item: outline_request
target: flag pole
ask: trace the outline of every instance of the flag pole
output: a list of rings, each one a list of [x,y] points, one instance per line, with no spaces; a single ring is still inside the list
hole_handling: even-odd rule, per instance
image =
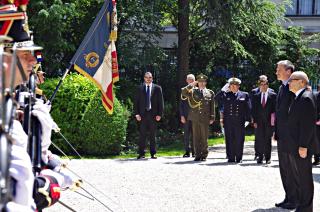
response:
[[[49,100],[49,104],[51,104],[56,95],[56,94],[58,90],[62,84],[67,75],[72,68],[73,66],[73,64],[69,64],[71,65],[65,70],[65,72],[59,82],[55,89],[54,93],[52,95]]]

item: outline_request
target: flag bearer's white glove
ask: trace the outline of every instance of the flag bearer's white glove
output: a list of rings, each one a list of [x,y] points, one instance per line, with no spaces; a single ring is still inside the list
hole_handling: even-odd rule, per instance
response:
[[[51,143],[51,131],[59,129],[57,125],[53,120],[49,112],[50,112],[51,106],[49,105],[44,104],[40,101],[37,101],[33,107],[32,114],[33,115],[37,117],[41,125],[42,131],[41,140],[42,138],[42,144],[41,142],[42,147],[42,151],[46,151],[49,147]]]

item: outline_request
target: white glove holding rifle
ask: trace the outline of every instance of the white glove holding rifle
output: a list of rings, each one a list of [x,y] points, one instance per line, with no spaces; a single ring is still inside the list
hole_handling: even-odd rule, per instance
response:
[[[32,114],[33,115],[38,118],[39,121],[41,125],[42,133],[41,138],[42,154],[42,158],[44,162],[47,162],[48,158],[46,153],[48,149],[51,144],[51,134],[52,130],[59,131],[59,129],[57,125],[52,118],[50,114],[51,105],[43,104],[42,100],[38,101],[38,99],[33,107]]]

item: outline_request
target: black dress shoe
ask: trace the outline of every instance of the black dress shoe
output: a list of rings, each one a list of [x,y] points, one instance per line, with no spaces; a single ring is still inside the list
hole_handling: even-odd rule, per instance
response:
[[[157,156],[153,155],[151,155],[151,159],[157,159]]]
[[[297,208],[297,204],[292,204],[294,203],[286,202],[288,203],[283,203],[280,207],[285,209],[292,210]]]
[[[190,153],[188,152],[186,152],[183,156],[183,158],[190,157]]]
[[[320,165],[320,161],[315,161],[311,164],[315,165],[313,166]]]
[[[226,162],[230,163],[234,163],[235,161],[236,160],[228,159],[228,161]]]
[[[137,159],[144,159],[146,157],[143,155],[139,155],[138,154]]]
[[[194,161],[200,161],[202,159],[199,157],[195,157]]]
[[[266,160],[266,164],[271,164],[271,161],[270,160]]]
[[[240,160],[236,160],[236,163],[242,163],[242,162],[241,158]]]
[[[276,208],[277,207],[280,207],[284,204],[288,202],[286,199],[284,200],[283,201],[279,203],[275,203]]]
[[[263,160],[262,162],[262,159],[258,158],[260,159],[257,159],[257,164],[262,164]]]

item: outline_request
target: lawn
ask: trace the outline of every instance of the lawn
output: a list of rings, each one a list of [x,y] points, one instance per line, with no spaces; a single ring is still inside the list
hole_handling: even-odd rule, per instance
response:
[[[157,156],[163,157],[166,156],[182,156],[184,153],[184,149],[182,141],[177,141],[171,144],[171,145],[160,147],[157,150]],[[124,153],[118,156],[111,156],[106,158],[115,159],[133,158],[137,156],[137,153],[133,152],[127,152],[129,153]],[[224,137],[217,137],[215,138],[210,138],[208,141],[208,145],[211,146],[224,143]],[[253,141],[254,139],[254,135],[250,135],[245,137],[245,141]],[[150,157],[149,153],[147,151],[146,157]]]

